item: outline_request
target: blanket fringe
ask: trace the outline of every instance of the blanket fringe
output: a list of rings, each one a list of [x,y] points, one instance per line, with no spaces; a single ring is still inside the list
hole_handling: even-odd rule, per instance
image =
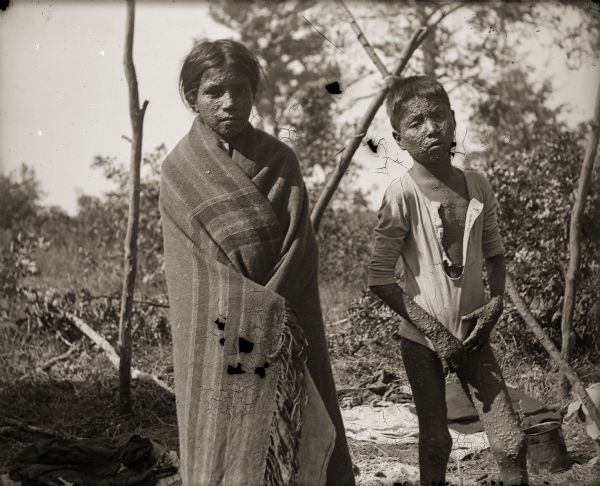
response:
[[[302,422],[302,411],[307,398],[304,368],[306,361],[307,344],[304,338],[303,331],[293,310],[286,304],[281,340],[276,359],[282,363],[282,369],[276,385],[276,409],[273,417],[266,459],[266,464],[264,484],[268,486],[295,485],[299,468],[298,455]]]

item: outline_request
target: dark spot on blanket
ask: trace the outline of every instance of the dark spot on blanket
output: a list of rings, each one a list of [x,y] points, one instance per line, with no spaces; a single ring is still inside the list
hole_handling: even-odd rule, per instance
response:
[[[219,343],[222,347],[223,345],[224,347],[225,339],[223,336],[222,338],[220,338]]]
[[[252,352],[254,345],[255,344],[241,337],[239,339],[239,351],[244,353],[248,353]]]
[[[325,86],[326,90],[331,94],[341,94],[342,92],[339,82],[335,81],[331,83],[330,83]]]
[[[231,375],[240,374],[244,374],[245,372],[241,369],[242,367],[241,363],[238,363],[236,368],[228,364],[227,373]]]
[[[223,321],[219,316],[214,322],[217,326],[220,331],[224,330],[226,318],[223,318]]]
[[[269,367],[269,363],[267,362],[266,361],[262,367],[256,367],[255,370],[255,374],[259,375],[263,379],[266,375],[265,369]]]

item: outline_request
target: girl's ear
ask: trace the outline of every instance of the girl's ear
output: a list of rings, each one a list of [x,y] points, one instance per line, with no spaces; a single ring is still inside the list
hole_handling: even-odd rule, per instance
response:
[[[392,132],[394,140],[396,141],[399,147],[403,150],[405,150],[405,147],[400,135],[399,132],[395,131]]]

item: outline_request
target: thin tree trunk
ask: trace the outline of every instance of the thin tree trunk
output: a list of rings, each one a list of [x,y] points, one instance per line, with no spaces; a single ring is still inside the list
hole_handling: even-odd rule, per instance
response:
[[[600,428],[600,412],[588,395],[583,384],[567,361],[563,357],[556,347],[539,324],[520,295],[514,283],[509,275],[507,275],[506,282],[506,289],[512,301],[525,322],[551,357],[558,365],[561,371],[569,380],[582,403],[588,410],[590,416],[598,428]]]
[[[121,413],[126,414],[131,412],[131,322],[137,263],[137,241],[139,222],[140,170],[142,150],[143,120],[148,103],[146,100],[140,109],[137,78],[133,58],[133,48],[135,13],[135,0],[127,0],[127,9],[124,60],[124,65],[129,94],[129,109],[132,127],[131,155],[129,181],[129,203],[128,222],[125,242],[124,265],[124,272],[119,325],[119,408]]]
[[[355,153],[358,148],[378,110],[387,96],[390,86],[386,83],[377,96],[371,103],[359,123],[356,133],[345,148],[317,201],[311,215],[311,220],[315,233],[317,233],[323,215],[340,182],[347,170]],[[440,21],[452,12],[462,6],[458,5],[441,14],[437,21],[429,25],[424,25],[414,32],[399,61],[392,71],[392,76],[398,76],[402,73],[413,53]],[[359,40],[371,58],[378,56],[363,34]],[[386,76],[390,74],[383,63],[379,60],[376,64],[382,75]],[[351,15],[350,11],[346,8],[346,14]]]
[[[565,277],[565,289],[562,313],[561,328],[562,337],[561,350],[562,357],[568,362],[572,351],[573,340],[572,335],[572,323],[575,305],[577,281],[579,276],[580,250],[580,227],[591,180],[594,163],[597,153],[600,131],[600,84],[596,97],[594,113],[591,123],[592,129],[580,173],[576,197],[571,215],[569,233],[569,262]],[[564,397],[568,394],[570,386],[567,378],[564,374],[561,378],[561,387]]]

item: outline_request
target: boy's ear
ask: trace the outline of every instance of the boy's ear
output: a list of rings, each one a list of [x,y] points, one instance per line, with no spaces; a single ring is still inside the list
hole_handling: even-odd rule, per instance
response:
[[[405,150],[405,147],[400,135],[400,133],[394,130],[392,133],[393,135],[394,140],[396,141],[399,147],[403,150]]]

